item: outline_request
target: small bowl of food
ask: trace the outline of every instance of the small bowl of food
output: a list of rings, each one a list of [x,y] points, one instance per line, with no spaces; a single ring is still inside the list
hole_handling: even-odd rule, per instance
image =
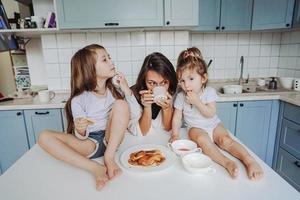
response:
[[[214,173],[215,171],[215,170],[212,166],[213,163],[211,159],[207,156],[201,153],[197,152],[189,154],[188,154],[182,157],[182,162],[185,169],[190,173],[196,174],[201,174]]]
[[[190,153],[197,152],[202,152],[201,148],[198,148],[196,143],[191,140],[185,139],[179,139],[181,140],[176,140],[171,143],[168,143],[169,148],[175,153],[180,156],[183,156]]]

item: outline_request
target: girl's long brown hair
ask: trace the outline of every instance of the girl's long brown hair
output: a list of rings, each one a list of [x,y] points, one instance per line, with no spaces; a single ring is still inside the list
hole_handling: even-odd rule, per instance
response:
[[[142,66],[136,81],[136,84],[133,86],[131,88],[137,100],[140,102],[140,96],[139,91],[147,89],[146,82],[146,75],[148,71],[152,70],[161,75],[164,79],[168,80],[170,85],[169,86],[168,92],[172,95],[176,92],[177,84],[178,82],[176,77],[176,73],[174,67],[167,57],[166,57],[162,54],[158,52],[154,52],[145,58]]]
[[[77,51],[74,55],[71,60],[71,93],[69,98],[66,103],[65,107],[65,111],[68,125],[67,126],[67,133],[73,133],[74,127],[74,121],[71,108],[71,102],[74,97],[79,95],[86,91],[95,91],[97,84],[97,79],[96,70],[95,66],[97,61],[97,50],[104,49],[104,47],[96,44],[91,44]],[[111,91],[113,96],[117,99],[123,98],[122,96],[112,84],[112,78],[109,78],[106,82],[106,87]]]

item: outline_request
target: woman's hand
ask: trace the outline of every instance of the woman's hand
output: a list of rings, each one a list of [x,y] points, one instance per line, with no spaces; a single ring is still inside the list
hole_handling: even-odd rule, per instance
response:
[[[142,90],[138,93],[141,95],[141,102],[144,107],[150,107],[154,102],[154,96],[150,90]]]
[[[87,119],[83,117],[77,117],[79,118],[75,118],[74,123],[76,131],[80,134],[84,136],[88,125],[89,125],[89,123]]]
[[[158,99],[155,103],[160,106],[163,110],[165,110],[172,107],[172,98],[173,98],[167,91],[167,99]]]

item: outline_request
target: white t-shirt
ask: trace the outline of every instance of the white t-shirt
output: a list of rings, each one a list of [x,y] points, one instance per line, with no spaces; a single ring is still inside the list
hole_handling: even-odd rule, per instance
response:
[[[113,103],[114,103],[115,99],[112,95],[111,91],[108,88],[106,91],[106,96],[104,97],[100,97],[95,95],[94,93],[86,91],[79,95],[73,98],[71,102],[71,107],[73,118],[74,119],[80,117],[86,117],[91,119],[95,121],[95,125],[89,125],[87,128],[86,133],[86,137],[88,136],[90,132],[92,132],[106,129],[106,127],[110,111],[111,111]]]
[[[139,123],[139,119],[140,119],[142,115],[143,109],[136,99],[134,95],[133,94],[128,96],[126,94],[125,98],[129,105],[130,111],[130,119],[128,127],[128,131],[133,135],[138,136],[142,136],[142,134]],[[152,133],[156,130],[164,130],[164,126],[162,122],[162,110],[160,110],[156,118],[151,120],[151,126],[147,134],[148,135]]]
[[[211,118],[204,117],[195,106],[193,106],[186,101],[186,96],[184,92],[180,92],[176,97],[174,105],[175,108],[182,111],[184,119],[190,129],[191,127],[200,128],[210,132],[212,128],[216,128],[215,127],[220,121],[216,114]],[[210,87],[206,87],[203,92],[199,97],[200,100],[205,104],[212,102],[215,102],[218,98],[215,89]]]

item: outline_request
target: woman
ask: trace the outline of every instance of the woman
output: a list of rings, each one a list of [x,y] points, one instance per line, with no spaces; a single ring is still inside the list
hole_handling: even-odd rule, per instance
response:
[[[177,82],[175,70],[171,62],[162,53],[154,52],[145,58],[136,82],[130,89],[124,76],[120,76],[118,80],[121,90],[122,90],[129,105],[131,113],[131,118],[128,129],[134,135],[144,136],[152,132],[153,129],[159,129],[167,131],[171,130],[172,117],[173,113],[173,96],[176,90]],[[167,98],[154,101],[153,89],[158,86],[161,86],[165,88],[167,92]]]

